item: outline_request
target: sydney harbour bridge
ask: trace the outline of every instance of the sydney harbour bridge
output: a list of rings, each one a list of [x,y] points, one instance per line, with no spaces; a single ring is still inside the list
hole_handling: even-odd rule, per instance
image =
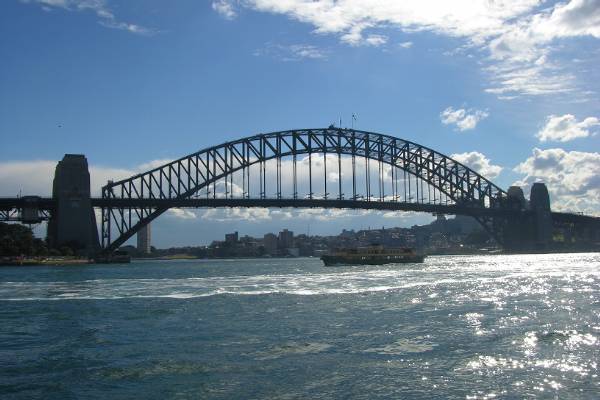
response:
[[[301,129],[254,135],[207,148],[126,179],[110,181],[103,187],[99,198],[92,198],[87,161],[83,155],[67,155],[57,164],[51,197],[30,196],[0,199],[0,220],[33,223],[48,220],[48,240],[53,247],[74,243],[89,255],[110,254],[149,223],[171,208],[256,207],[331,208],[422,212],[473,216],[506,251],[542,251],[563,247],[597,244],[600,240],[600,218],[573,213],[552,212],[547,189],[543,183],[533,184],[528,201],[520,187],[512,187],[505,191],[475,171],[442,153],[416,143],[388,135],[330,126],[324,129]],[[94,209],[100,209],[98,224]]]

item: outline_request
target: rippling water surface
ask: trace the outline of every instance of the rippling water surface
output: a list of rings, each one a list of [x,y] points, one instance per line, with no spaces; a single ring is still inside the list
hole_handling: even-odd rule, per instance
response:
[[[428,257],[425,264],[326,268],[316,259],[219,260],[135,262],[129,265],[0,268],[0,397],[4,399],[137,398],[159,399],[212,398],[218,399],[375,398],[467,399],[516,398],[600,399],[600,254],[549,255]]]

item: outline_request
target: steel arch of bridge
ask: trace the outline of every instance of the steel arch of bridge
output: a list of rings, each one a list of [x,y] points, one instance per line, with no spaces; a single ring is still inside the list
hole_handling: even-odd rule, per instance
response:
[[[215,183],[225,180],[225,199],[234,197],[233,190],[227,191],[228,178],[233,189],[233,174],[241,171],[244,178],[242,199],[283,200],[281,176],[281,160],[285,157],[292,157],[293,167],[293,200],[300,205],[305,196],[299,196],[297,183],[298,155],[309,155],[309,190],[306,201],[314,200],[311,156],[315,154],[333,154],[338,156],[339,189],[337,200],[343,200],[341,185],[341,155],[350,156],[352,160],[352,200],[366,202],[375,201],[396,203],[400,200],[397,192],[390,196],[381,196],[376,199],[369,193],[371,172],[365,173],[367,196],[363,199],[357,194],[355,157],[378,161],[381,175],[381,165],[386,164],[403,171],[437,190],[463,209],[479,210],[501,208],[507,194],[500,188],[473,170],[445,155],[422,145],[388,135],[362,131],[329,127],[325,129],[309,129],[284,131],[255,135],[204,149],[146,172],[115,182],[110,182],[102,188],[102,248],[108,252],[115,250],[144,226],[181,200],[186,199],[213,185],[213,195],[216,199]],[[265,166],[266,161],[277,159],[277,190],[275,198],[269,198],[266,194],[267,183]],[[250,167],[259,165],[259,197],[250,197]],[[474,216],[493,234],[492,218],[473,212]],[[325,188],[324,200],[327,200],[327,174],[323,177]],[[336,202],[324,202],[335,207]],[[348,204],[347,200],[338,204]],[[325,169],[327,159],[324,155]]]

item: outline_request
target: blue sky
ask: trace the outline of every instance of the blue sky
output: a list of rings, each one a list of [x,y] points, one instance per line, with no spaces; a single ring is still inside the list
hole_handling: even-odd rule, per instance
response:
[[[599,214],[600,188],[600,97],[600,0],[543,1],[536,0],[435,2],[431,1],[282,1],[268,0],[214,1],[6,0],[0,7],[0,194],[49,194],[53,165],[65,153],[84,153],[92,166],[92,182],[97,188],[109,178],[121,178],[149,166],[225,141],[260,132],[326,126],[341,119],[349,127],[352,113],[358,116],[355,127],[412,140],[458,158],[505,188],[517,182],[526,188],[537,180],[549,183],[554,208]],[[334,233],[342,228],[405,225],[428,220],[428,215],[334,214],[319,219],[312,215],[265,213],[255,211],[235,213],[169,213],[153,224],[156,245],[205,243],[231,229],[254,235],[288,226],[299,231]]]

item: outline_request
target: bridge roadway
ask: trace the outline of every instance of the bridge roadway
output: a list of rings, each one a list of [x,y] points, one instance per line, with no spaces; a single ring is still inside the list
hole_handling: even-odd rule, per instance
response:
[[[520,210],[476,207],[465,205],[447,204],[413,203],[389,201],[375,201],[344,199],[310,199],[276,198],[255,199],[233,198],[194,198],[172,199],[147,199],[91,198],[92,206],[99,208],[154,208],[158,209],[179,208],[217,208],[246,207],[279,208],[318,208],[359,209],[389,211],[409,211],[458,215],[483,216],[487,217],[517,215],[526,215],[532,211]],[[27,207],[34,207],[44,212],[41,219],[47,219],[56,207],[56,200],[48,197],[26,196],[18,198],[0,198],[0,221],[9,219],[11,211],[21,210]],[[600,227],[600,217],[572,213],[552,212],[552,221],[564,223],[579,223]]]
[[[464,214],[482,216],[507,215],[515,212],[510,210],[491,209],[453,205],[446,205],[423,203],[414,203],[387,201],[374,201],[346,199],[302,199],[284,198],[276,199],[272,198],[258,199],[252,199],[234,198],[230,199],[222,198],[190,198],[186,199],[92,199],[92,205],[99,207],[103,207],[178,208],[212,208],[235,207],[290,208],[321,208],[354,209],[397,211],[408,211],[449,214]]]

